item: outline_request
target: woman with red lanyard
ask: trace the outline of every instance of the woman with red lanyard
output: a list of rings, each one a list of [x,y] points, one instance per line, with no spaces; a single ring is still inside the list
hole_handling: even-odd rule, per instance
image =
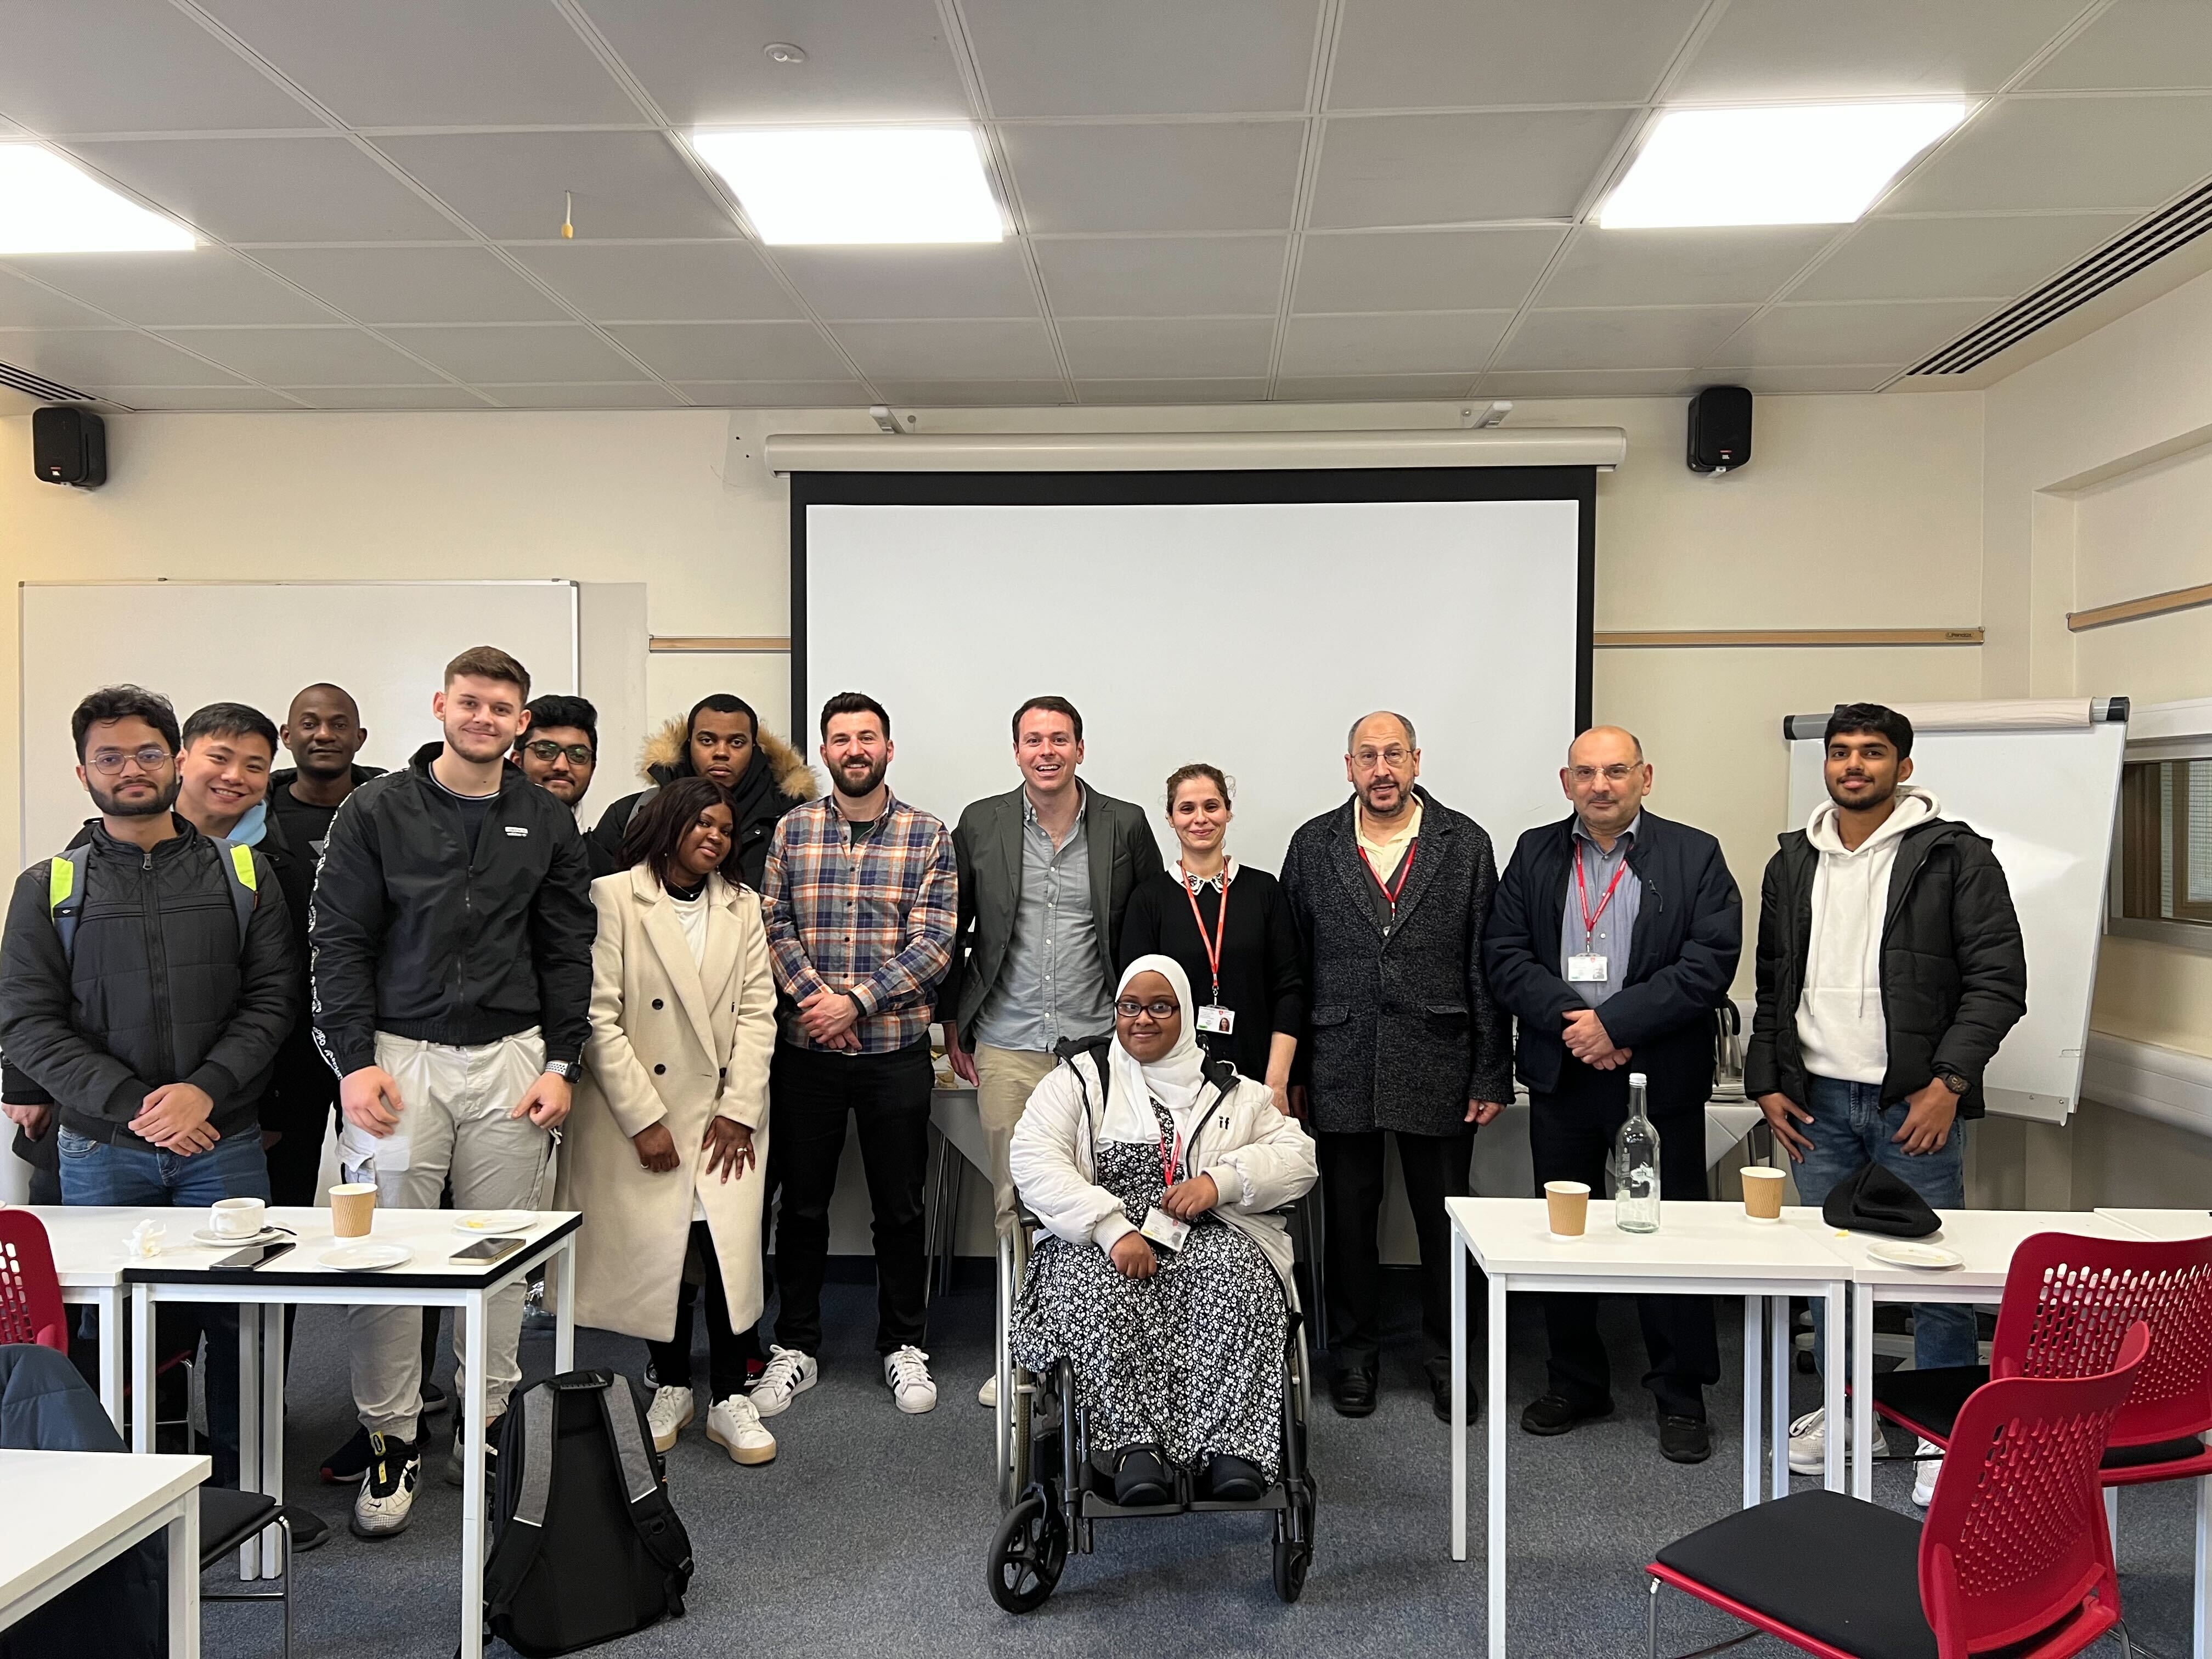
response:
[[[1209,1058],[1229,1060],[1243,1075],[1268,1085],[1279,1110],[1288,1111],[1287,1091],[1304,1004],[1304,982],[1291,912],[1276,877],[1227,855],[1224,841],[1232,816],[1230,784],[1219,769],[1200,762],[1179,769],[1166,781],[1167,820],[1180,845],[1179,861],[1133,891],[1116,941],[1121,966],[1145,954],[1165,954],[1181,965],[1194,993],[1197,1040]]]

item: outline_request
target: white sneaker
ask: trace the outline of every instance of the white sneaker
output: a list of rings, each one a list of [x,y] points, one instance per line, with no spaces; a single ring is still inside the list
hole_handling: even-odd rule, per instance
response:
[[[985,1378],[978,1390],[976,1397],[979,1405],[987,1408],[996,1408],[998,1402],[998,1386],[996,1372]]]
[[[664,1453],[672,1448],[683,1430],[695,1420],[696,1408],[695,1390],[689,1387],[661,1386],[657,1389],[647,1415],[656,1450]]]
[[[1790,1470],[1796,1474],[1818,1475],[1825,1473],[1826,1447],[1825,1408],[1818,1408],[1795,1419],[1790,1425],[1788,1462]],[[1871,1450],[1875,1456],[1885,1455],[1887,1447],[1879,1422],[1874,1425]]]
[[[778,1450],[775,1440],[761,1423],[759,1413],[753,1401],[744,1394],[734,1394],[711,1405],[708,1416],[706,1433],[710,1440],[725,1448],[732,1460],[742,1465],[760,1465],[773,1461]]]
[[[884,1376],[901,1412],[915,1415],[933,1410],[937,1401],[937,1389],[927,1366],[927,1354],[912,1345],[906,1345],[884,1357]]]
[[[815,1386],[819,1370],[815,1358],[799,1351],[772,1344],[770,1358],[760,1377],[751,1385],[748,1398],[760,1418],[774,1417],[787,1410],[793,1396]]]
[[[397,1534],[408,1527],[420,1477],[421,1462],[419,1444],[400,1442],[380,1434],[370,1435],[372,1461],[355,1501],[349,1526],[356,1536],[374,1540]]]
[[[1916,1476],[1911,1500],[1914,1505],[1925,1510],[1932,1502],[1942,1465],[1942,1449],[1924,1438],[1919,1438],[1916,1448],[1922,1460],[1916,1464]]]

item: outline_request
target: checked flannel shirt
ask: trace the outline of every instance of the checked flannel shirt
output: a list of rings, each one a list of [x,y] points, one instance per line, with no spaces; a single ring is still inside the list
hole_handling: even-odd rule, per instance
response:
[[[780,991],[797,1003],[824,987],[854,994],[865,1012],[855,1028],[864,1053],[890,1053],[925,1039],[932,1017],[934,989],[948,970],[957,920],[957,875],[951,838],[942,821],[886,793],[884,812],[855,840],[846,820],[828,797],[793,808],[778,821],[772,836],[763,877],[763,902],[775,977]],[[801,1048],[816,1048],[794,1012],[784,1021],[784,1040]]]

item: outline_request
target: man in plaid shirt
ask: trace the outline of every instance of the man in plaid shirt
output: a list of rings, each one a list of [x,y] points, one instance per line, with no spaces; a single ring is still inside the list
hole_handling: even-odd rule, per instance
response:
[[[787,1004],[771,1070],[770,1190],[781,1187],[777,1250],[781,1304],[769,1363],[750,1395],[763,1417],[776,1415],[817,1380],[830,1209],[850,1112],[856,1125],[871,1200],[878,1284],[878,1346],[886,1384],[903,1413],[930,1411],[937,1395],[922,1350],[926,1283],[924,1187],[933,1073],[927,1037],[935,988],[948,969],[957,919],[957,877],[951,840],[943,822],[894,798],[884,779],[894,753],[887,712],[862,693],[833,695],[821,710],[822,754],[835,787],[829,797],[793,808],[777,822],[767,855],[763,896],[775,975]]]

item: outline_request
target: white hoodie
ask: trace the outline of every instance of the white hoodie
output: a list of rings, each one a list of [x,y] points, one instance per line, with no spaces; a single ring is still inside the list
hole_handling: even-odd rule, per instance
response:
[[[1898,787],[1896,810],[1855,850],[1845,849],[1837,829],[1838,808],[1823,801],[1808,824],[1808,837],[1817,855],[1803,988],[1796,1015],[1796,1029],[1806,1071],[1810,1074],[1858,1083],[1880,1084],[1887,1072],[1887,1043],[1881,983],[1881,936],[1897,844],[1907,830],[1937,816],[1940,806],[1933,795],[1909,786]]]

